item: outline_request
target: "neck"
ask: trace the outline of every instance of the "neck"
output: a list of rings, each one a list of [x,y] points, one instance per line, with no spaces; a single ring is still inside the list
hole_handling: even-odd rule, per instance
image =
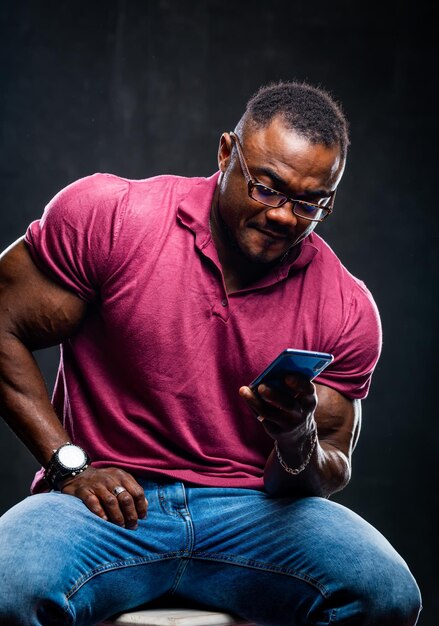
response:
[[[239,290],[249,286],[255,283],[271,272],[274,266],[278,265],[281,260],[277,260],[271,263],[258,263],[253,260],[248,259],[241,251],[234,241],[226,226],[222,221],[217,208],[217,193],[214,194],[210,216],[210,227],[213,241],[217,250],[218,256],[222,269],[227,292],[231,292]]]

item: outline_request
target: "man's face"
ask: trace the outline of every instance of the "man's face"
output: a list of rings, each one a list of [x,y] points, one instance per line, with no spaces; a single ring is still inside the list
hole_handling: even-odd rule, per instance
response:
[[[264,264],[274,262],[285,254],[287,250],[310,233],[317,223],[294,216],[290,201],[277,209],[265,206],[249,197],[247,184],[235,149],[232,154],[233,143],[229,134],[224,134],[221,140],[219,154],[219,166],[222,172],[214,210],[217,214],[217,221],[221,224],[223,245],[230,245],[251,261]],[[344,166],[339,147],[327,147],[321,144],[312,144],[294,131],[287,129],[280,118],[275,118],[267,127],[260,129],[249,128],[242,139],[242,148],[252,179],[298,200],[304,200],[317,204],[335,189],[342,175]]]

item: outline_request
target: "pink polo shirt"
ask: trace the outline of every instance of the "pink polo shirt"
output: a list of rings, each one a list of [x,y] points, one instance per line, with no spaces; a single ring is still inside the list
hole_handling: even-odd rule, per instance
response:
[[[76,335],[63,343],[53,403],[73,441],[86,448],[96,467],[118,466],[138,476],[176,479],[199,485],[263,489],[263,468],[273,442],[237,393],[240,386],[248,383],[285,347],[331,352],[336,359],[316,381],[331,387],[351,398],[365,398],[379,354],[381,341],[378,311],[365,285],[350,274],[320,237],[312,234],[268,276],[251,287],[227,295],[218,258],[208,225],[210,206],[218,175],[207,179],[163,176],[142,180],[128,180],[108,174],[96,174],[77,181],[60,191],[46,207],[43,217],[29,225],[25,239],[35,262],[44,272],[90,304],[87,317]],[[33,483],[34,492],[45,488],[39,471]]]

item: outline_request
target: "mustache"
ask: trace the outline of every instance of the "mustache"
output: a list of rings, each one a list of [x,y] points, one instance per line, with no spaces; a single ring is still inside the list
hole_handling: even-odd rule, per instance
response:
[[[294,234],[290,228],[283,227],[273,223],[274,224],[268,223],[260,224],[256,222],[249,222],[248,226],[260,230],[273,234],[280,237],[290,238]]]

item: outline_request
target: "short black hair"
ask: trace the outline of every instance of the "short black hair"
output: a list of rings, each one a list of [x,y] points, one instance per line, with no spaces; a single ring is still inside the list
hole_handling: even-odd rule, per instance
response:
[[[349,125],[341,107],[326,90],[303,82],[285,82],[281,81],[261,87],[248,101],[245,112],[237,127],[244,132],[249,126],[266,127],[275,117],[280,116],[287,127],[295,131],[314,144],[321,143],[328,147],[338,144],[341,148],[342,156],[345,157],[349,143]]]

